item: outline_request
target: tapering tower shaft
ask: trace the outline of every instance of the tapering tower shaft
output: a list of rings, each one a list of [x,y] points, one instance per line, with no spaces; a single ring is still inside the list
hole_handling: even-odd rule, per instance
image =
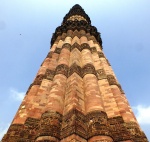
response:
[[[48,54],[42,64],[33,82],[30,86],[22,103],[11,125],[8,130],[7,134],[3,137],[2,142],[148,142],[147,138],[141,130],[132,111],[119,82],[118,82],[109,62],[106,58],[102,50],[102,41],[99,33],[95,27],[91,25],[90,19],[83,9],[79,5],[75,5],[64,18],[61,26],[57,27],[51,41],[51,48]]]

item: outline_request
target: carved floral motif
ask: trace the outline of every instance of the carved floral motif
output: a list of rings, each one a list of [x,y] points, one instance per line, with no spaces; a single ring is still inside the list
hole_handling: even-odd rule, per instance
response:
[[[87,49],[91,50],[90,46],[88,45],[90,44],[84,43],[82,44],[81,45],[81,49],[84,50],[82,49]]]
[[[112,75],[107,75],[107,78],[110,85],[117,85],[117,82],[114,76]]]
[[[58,65],[56,69],[56,74],[62,74],[66,76],[67,77],[68,77],[68,73],[69,67],[67,65],[63,64],[59,65]]]
[[[128,122],[123,125],[127,128],[127,129],[129,133],[130,133],[133,140],[137,142],[148,142],[146,137],[144,133],[140,130],[138,125],[136,124],[138,123],[132,122]]]
[[[71,110],[64,116],[57,112],[51,111],[47,111],[43,113],[40,119],[31,118],[31,117],[27,118],[24,124],[12,124],[8,130],[7,134],[3,137],[2,142],[50,142],[54,141],[55,142],[65,138],[73,134],[75,134],[87,140],[93,137],[94,136],[107,136],[112,138],[114,142],[132,140],[136,142],[148,142],[146,137],[144,133],[140,130],[138,125],[134,122],[131,122],[125,123],[122,117],[120,116],[111,118],[107,118],[107,114],[105,112],[101,111],[93,111],[85,115],[81,112],[75,109]],[[94,142],[111,142],[113,141],[106,139],[102,139],[104,140],[97,140]],[[48,136],[49,138],[46,137]]]
[[[100,135],[104,135],[111,136],[111,134],[109,130],[107,119],[107,114],[105,112],[101,111],[93,111],[86,115],[87,125],[87,134],[88,138],[90,138],[94,136]]]
[[[102,53],[104,52],[99,52],[98,50],[98,54],[99,58],[105,58],[104,54]]]
[[[76,134],[86,139],[86,128],[85,117],[82,113],[75,109],[72,110],[67,114],[63,117],[63,119],[61,131],[61,138],[64,138],[73,134]]]
[[[62,115],[60,113],[51,111],[47,111],[41,116],[40,123],[40,128],[39,133],[40,131],[40,136],[52,136],[57,138],[60,139],[60,131],[62,119]]]
[[[109,125],[109,127],[112,134],[114,140],[116,141],[120,141],[131,140],[131,137],[124,125],[124,121],[122,117],[120,116],[111,118],[108,119]]]
[[[32,85],[40,85],[42,81],[45,77],[45,75],[41,74],[37,76],[36,77]]]
[[[69,43],[65,43],[64,45],[63,43],[62,49],[65,48],[69,50],[70,52],[71,48],[71,45]]]
[[[61,50],[61,48],[56,48],[54,52],[55,53],[60,54]]]
[[[77,48],[80,52],[81,50],[81,46],[76,42],[71,46],[71,50],[74,50],[72,49]]]
[[[94,74],[96,76],[97,75],[95,69],[95,67],[91,64],[86,64],[83,68],[83,77],[87,74]]]
[[[47,69],[45,74],[45,78],[49,80],[53,80],[54,74],[55,76],[55,71]]]
[[[108,77],[106,75],[104,69],[98,69],[100,70],[96,70],[97,74],[98,80],[105,79]]]
[[[75,71],[81,78],[82,76],[82,68],[75,63],[73,64],[72,65],[69,69],[68,76],[71,76]]]
[[[92,47],[91,49],[91,53],[93,53],[97,52],[96,47]]]

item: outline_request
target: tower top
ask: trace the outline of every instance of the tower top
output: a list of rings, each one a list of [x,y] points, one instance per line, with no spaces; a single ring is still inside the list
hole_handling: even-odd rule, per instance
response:
[[[83,30],[87,33],[93,36],[94,39],[95,37],[95,40],[93,41],[98,42],[102,49],[102,41],[100,35],[100,34],[97,30],[97,28],[91,25],[91,21],[89,17],[85,12],[83,8],[78,4],[77,4],[73,6],[65,16],[63,19],[63,21],[61,25],[56,28],[55,32],[52,37],[51,42],[51,44],[52,46],[58,37],[61,38],[63,33],[67,33],[70,29],[72,31],[79,30],[77,31]],[[82,35],[78,35],[80,39],[80,37]],[[69,36],[72,37],[72,35]]]
[[[82,16],[90,25],[91,23],[91,21],[89,17],[85,12],[83,8],[78,4],[75,4],[65,16],[63,20],[62,24],[66,22],[70,17],[77,15]]]

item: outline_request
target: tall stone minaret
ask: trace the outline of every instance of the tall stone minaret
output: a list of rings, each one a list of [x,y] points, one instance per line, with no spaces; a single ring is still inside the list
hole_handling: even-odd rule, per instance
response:
[[[99,33],[95,27],[91,25],[90,19],[80,5],[74,5],[69,12],[64,18],[61,26],[57,27],[55,32],[52,37],[51,42],[51,48],[48,54],[44,60],[33,82],[30,86],[26,93],[26,95],[21,104],[5,136],[3,137],[2,142],[148,142],[147,138],[140,128],[123,91],[111,67],[102,50],[102,41]]]

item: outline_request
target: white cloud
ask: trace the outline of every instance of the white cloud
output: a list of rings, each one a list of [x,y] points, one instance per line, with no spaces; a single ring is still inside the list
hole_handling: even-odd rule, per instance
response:
[[[24,97],[25,93],[26,92],[19,92],[15,89],[10,89],[10,97],[17,101],[22,101]]]
[[[142,124],[150,124],[150,106],[147,106],[139,105],[135,107],[133,107],[133,109],[135,112],[136,117],[139,123]]]
[[[6,124],[6,125],[2,127],[1,125],[0,132],[0,141],[3,137],[5,133],[6,134],[7,131],[9,126],[10,126],[10,124]]]

